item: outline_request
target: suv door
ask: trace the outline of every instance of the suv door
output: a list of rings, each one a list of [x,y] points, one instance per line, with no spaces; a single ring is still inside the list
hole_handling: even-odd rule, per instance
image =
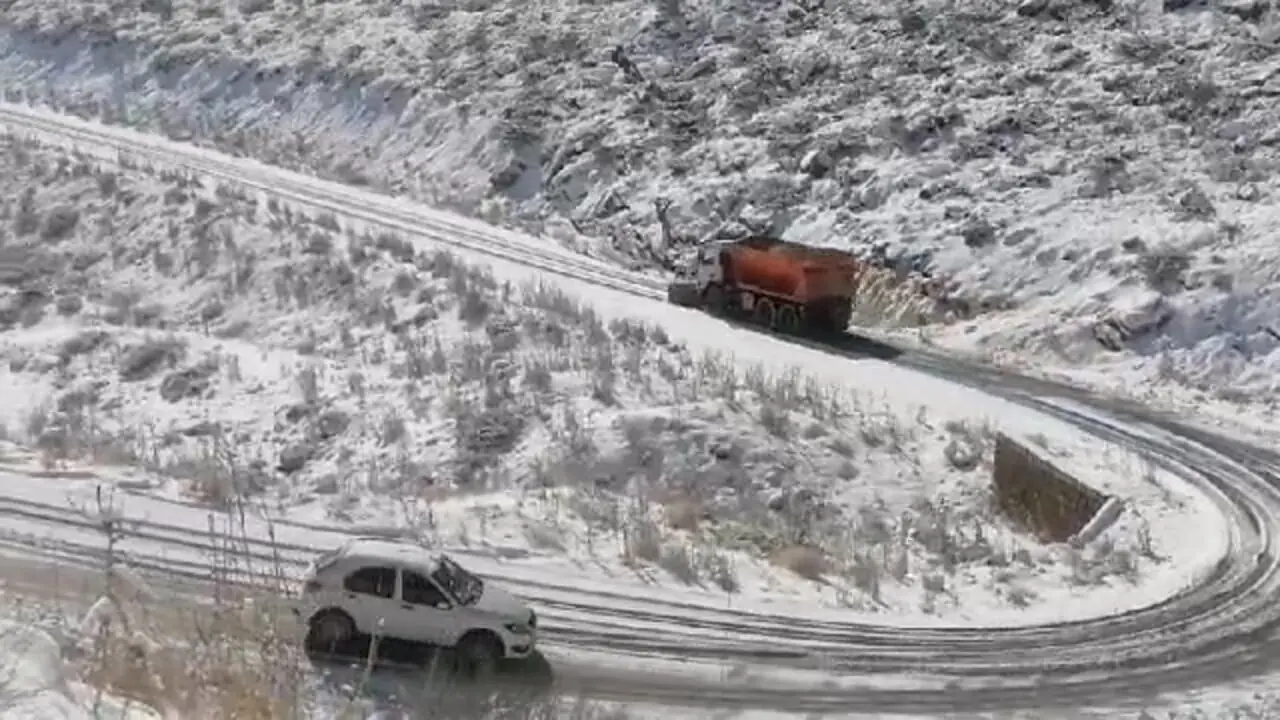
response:
[[[405,638],[435,645],[450,646],[456,642],[457,633],[455,627],[458,623],[457,614],[452,600],[426,575],[413,570],[401,570],[400,623],[409,634]]]
[[[396,594],[397,572],[395,568],[383,566],[362,566],[347,574],[343,580],[344,600],[342,605],[355,621],[358,629],[364,634],[399,637],[399,613],[395,600]]]

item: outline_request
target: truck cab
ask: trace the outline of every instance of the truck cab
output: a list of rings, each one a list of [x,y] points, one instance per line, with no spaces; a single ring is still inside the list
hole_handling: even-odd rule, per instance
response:
[[[723,278],[723,268],[721,262],[722,250],[732,243],[719,241],[700,245],[695,252],[686,257],[684,266],[677,271],[684,270],[683,275],[703,286],[710,282],[721,282]]]
[[[733,242],[715,241],[700,245],[682,257],[675,267],[674,277],[668,288],[669,301],[684,306],[699,306],[703,292],[710,284],[724,284],[723,249]]]

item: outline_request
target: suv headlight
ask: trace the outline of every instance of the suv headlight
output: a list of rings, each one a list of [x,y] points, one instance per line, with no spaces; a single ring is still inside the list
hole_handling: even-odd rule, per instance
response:
[[[527,635],[531,634],[531,629],[527,624],[515,622],[504,623],[504,628],[513,634],[520,635]]]

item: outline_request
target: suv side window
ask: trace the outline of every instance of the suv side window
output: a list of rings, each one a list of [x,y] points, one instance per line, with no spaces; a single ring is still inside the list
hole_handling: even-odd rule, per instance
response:
[[[393,598],[395,590],[396,572],[394,568],[382,567],[364,567],[348,575],[344,580],[344,588],[349,591],[355,593],[389,599]]]
[[[441,590],[425,576],[411,571],[404,571],[402,575],[402,597],[403,601],[411,604],[435,607],[446,607],[451,604]]]

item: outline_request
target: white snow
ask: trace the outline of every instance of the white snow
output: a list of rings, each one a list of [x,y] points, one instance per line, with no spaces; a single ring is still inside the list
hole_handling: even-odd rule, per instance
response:
[[[1277,676],[1272,673],[1227,684],[1223,686],[1182,693],[1174,693],[1151,702],[1146,710],[1148,717],[1168,718],[1172,720],[1199,720],[1203,718],[1272,718],[1280,711],[1280,697],[1275,692]]]
[[[157,498],[215,504],[246,495],[275,518],[354,529],[394,526],[449,546],[483,546],[510,566],[550,564],[573,582],[656,584],[695,604],[732,602],[743,610],[766,607],[906,624],[1023,624],[1142,606],[1174,592],[1222,556],[1226,534],[1209,500],[1129,453],[1016,405],[870,358],[848,358],[725,325],[707,316],[573,278],[597,270],[517,233],[489,233],[508,253],[562,263],[568,278],[489,258],[496,281],[444,255],[404,255],[429,251],[447,217],[405,203],[99,126],[60,120],[96,137],[153,149],[129,151],[168,168],[159,175],[88,160],[115,157],[98,145],[79,158],[19,143],[8,146],[16,228],[25,222],[41,242],[20,245],[36,257],[51,244],[82,267],[73,284],[56,283],[51,307],[11,294],[9,307],[21,324],[3,337],[10,370],[0,381],[29,398],[5,422],[40,447],[47,464],[84,457],[145,465],[158,472],[126,483]],[[995,430],[1011,431],[1131,505],[1119,523],[1089,547],[1040,546],[990,515],[984,455]],[[806,536],[832,556],[826,583],[811,583],[764,562],[769,552]],[[254,195],[174,170],[181,157],[259,188]],[[303,204],[365,214],[362,227],[321,214],[308,217],[273,199],[269,187]],[[425,235],[374,235],[378,218]],[[1187,522],[1213,529],[1207,542],[1185,543]],[[966,559],[928,550],[937,532]],[[644,289],[646,283],[614,271],[609,286]],[[76,220],[58,235],[48,228],[75,207]],[[84,495],[98,481],[70,481]],[[520,284],[552,278],[554,289]],[[295,450],[298,467],[279,470]],[[977,465],[954,460],[970,452]]]
[[[210,144],[536,230],[553,242],[617,262],[651,267],[672,249],[662,244],[654,204],[669,199],[676,231],[697,238],[725,223],[775,229],[794,239],[866,250],[882,245],[899,266],[926,265],[968,306],[995,309],[929,332],[935,343],[1062,369],[1135,393],[1152,384],[1254,402],[1274,399],[1277,360],[1276,267],[1270,236],[1277,143],[1271,100],[1276,58],[1266,51],[1273,28],[1249,14],[1262,6],[1242,0],[1165,12],[1158,3],[1118,2],[1106,12],[1096,5],[927,3],[904,12],[895,7],[710,2],[517,3],[498,0],[452,6],[337,0],[318,8],[265,0],[213,7],[195,0],[172,0],[141,10],[116,2],[72,3],[14,0],[0,25],[0,73],[9,96],[49,100],[63,108]],[[1142,326],[1168,310],[1171,319],[1158,333],[1138,333],[1113,354],[1095,340],[1094,326],[1122,316]],[[896,307],[883,317],[910,323],[913,313]]]
[[[1247,1],[1163,14],[1151,3],[1118,3],[1113,17],[1072,6],[1068,35],[1043,30],[1057,21],[969,3],[895,8],[683,2],[419,4],[338,0],[307,6],[262,0],[222,5],[176,0],[134,6],[13,0],[0,18],[0,83],[10,99],[44,99],[65,110],[153,130],[538,231],[539,241],[209,154],[203,160],[257,179],[250,187],[128,168],[103,172],[119,156],[98,146],[75,158],[13,144],[0,177],[9,198],[32,186],[34,207],[4,206],[25,255],[0,261],[39,274],[55,258],[51,303],[8,294],[0,386],[9,434],[41,450],[37,459],[9,445],[8,497],[85,507],[103,483],[116,486],[119,512],[193,529],[210,527],[211,506],[250,496],[255,537],[317,549],[349,532],[406,531],[465,555],[469,564],[520,585],[554,574],[561,587],[538,589],[548,601],[663,592],[693,617],[717,609],[910,625],[1013,625],[1082,617],[1149,604],[1185,586],[1222,556],[1229,534],[1211,499],[1172,473],[1024,409],[875,360],[832,356],[647,300],[654,279],[611,271],[610,263],[649,271],[675,249],[660,241],[654,205],[669,197],[677,232],[699,236],[732,219],[820,245],[886,246],[899,265],[926,264],[944,280],[952,302],[942,307],[894,292],[867,299],[856,322],[884,326],[926,324],[915,340],[1252,425],[1274,437],[1280,340],[1271,202],[1275,162],[1273,21],[1249,22]],[[1126,501],[1120,521],[1084,551],[1035,545],[987,512],[986,466],[955,468],[948,451],[969,444],[984,452],[995,430],[1012,432]],[[834,584],[809,583],[766,563],[764,548],[795,541],[800,528],[837,559]],[[525,417],[514,444],[473,463],[459,431],[493,419],[464,409],[488,404]],[[374,236],[392,229],[420,251],[444,241],[468,263],[484,262],[511,289],[439,262],[396,262]],[[954,570],[924,542],[872,540],[887,533],[938,531],[983,556]],[[99,548],[100,534],[14,520],[7,535]],[[127,351],[159,342],[175,348],[161,368],[137,380],[120,377]],[[518,353],[460,319],[470,308],[522,327]],[[176,549],[169,540],[126,540],[128,552],[200,566],[208,553]],[[615,291],[557,276],[553,294],[521,287],[551,267],[615,283]],[[477,233],[503,245],[509,261],[464,252]],[[618,43],[643,80],[606,55]],[[307,450],[298,470],[276,469],[292,450]],[[66,235],[56,229],[67,207],[80,215]],[[728,473],[707,458],[725,450],[736,464]],[[676,620],[662,631],[708,641]],[[960,302],[980,313],[955,321]],[[325,207],[349,216],[329,226]]]
[[[159,720],[159,715],[147,708],[98,692],[67,676],[59,644],[46,632],[38,628],[0,618],[0,713],[8,720]]]

